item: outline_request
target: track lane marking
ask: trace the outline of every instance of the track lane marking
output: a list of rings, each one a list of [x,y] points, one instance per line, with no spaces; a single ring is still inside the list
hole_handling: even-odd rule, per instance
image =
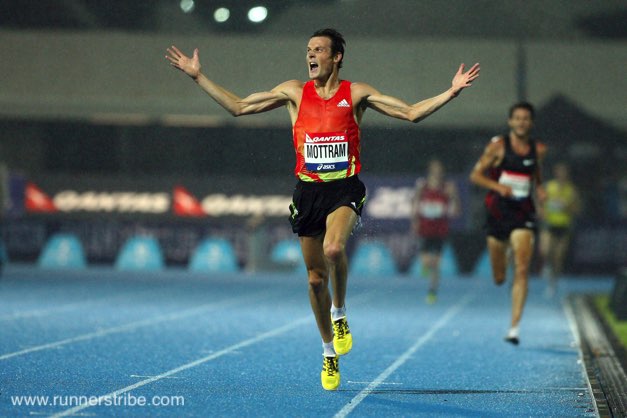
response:
[[[108,399],[123,395],[125,393],[138,388],[169,377],[180,372],[197,366],[225,355],[242,348],[249,346],[267,339],[284,333],[305,323],[314,319],[312,315],[309,314],[283,326],[261,334],[257,336],[232,345],[207,356],[185,364],[155,376],[98,397],[94,404],[99,404],[103,403]],[[80,405],[50,416],[54,418],[74,415],[78,412],[91,407],[89,403]]]
[[[457,304],[448,309],[442,317],[406,351],[402,354],[387,368],[381,373],[364,389],[354,397],[339,411],[333,416],[336,418],[344,418],[349,414],[371,393],[379,386],[382,385],[387,378],[407,361],[421,347],[426,343],[443,327],[466,305],[474,298],[474,294],[465,297]]]
[[[7,321],[28,318],[45,316],[47,315],[74,309],[83,305],[93,306],[93,304],[110,303],[121,299],[125,299],[150,294],[159,293],[156,289],[124,292],[98,298],[86,299],[79,301],[62,304],[43,309],[35,309],[23,311],[18,311],[7,313],[0,315],[0,321]]]
[[[25,349],[0,355],[0,361],[27,354],[48,349],[56,348],[77,342],[89,340],[102,337],[113,334],[125,332],[163,322],[175,320],[199,314],[209,310],[224,308],[235,304],[244,303],[250,300],[259,300],[260,295],[265,298],[270,296],[268,291],[262,291],[254,294],[226,299],[219,302],[215,302],[204,304],[191,308],[143,320],[132,322],[114,327],[106,328],[72,337],[48,343],[30,347]]]
[[[223,356],[265,340],[282,334],[291,330],[307,322],[314,321],[314,316],[310,313],[278,328],[263,333],[256,336],[232,345],[209,355],[167,371],[158,375],[141,381],[98,397],[95,404],[103,403],[106,399],[110,399],[151,383],[167,378],[171,378],[171,376],[180,372],[200,365]],[[69,409],[50,416],[50,418],[56,418],[74,415],[78,412],[82,411],[93,406],[88,403],[87,404],[79,405]],[[375,296],[376,292],[367,292],[369,293],[359,295],[351,299],[351,305],[355,306],[366,302]]]

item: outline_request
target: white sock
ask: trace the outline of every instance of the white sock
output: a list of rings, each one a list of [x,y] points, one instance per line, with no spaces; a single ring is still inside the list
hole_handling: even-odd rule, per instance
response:
[[[511,338],[518,338],[519,336],[519,328],[518,326],[514,326],[512,327],[511,327],[508,333],[508,337]]]
[[[332,321],[335,321],[341,318],[347,317],[346,316],[346,310],[345,306],[338,308],[332,303],[331,312]]]
[[[328,357],[335,357],[336,353],[333,346],[333,342],[325,343],[324,340],[322,344],[323,350],[323,356]]]

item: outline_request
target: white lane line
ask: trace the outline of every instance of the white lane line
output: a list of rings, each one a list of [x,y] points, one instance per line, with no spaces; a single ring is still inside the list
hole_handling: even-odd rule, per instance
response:
[[[309,314],[283,326],[261,334],[255,337],[239,342],[207,356],[188,363],[155,376],[98,397],[96,401],[80,405],[50,416],[53,418],[75,415],[75,414],[94,405],[105,404],[107,399],[112,399],[125,393],[159,380],[167,378],[182,371],[192,368],[230,353],[270,338],[280,335],[314,319],[312,314]]]
[[[27,311],[19,311],[7,314],[0,316],[0,321],[8,321],[31,318],[47,316],[51,314],[60,313],[65,311],[69,311],[81,307],[82,305],[93,304],[100,302],[99,300],[92,299],[87,301],[69,303],[45,309],[35,309]]]
[[[14,320],[19,319],[43,316],[54,313],[71,310],[82,305],[90,305],[104,303],[109,303],[121,299],[126,299],[149,293],[156,293],[155,289],[151,289],[147,290],[144,290],[132,292],[127,292],[123,294],[118,294],[112,297],[107,297],[87,299],[77,302],[73,302],[55,306],[45,309],[37,309],[25,311],[19,311],[0,315],[0,321]]]
[[[259,300],[259,298],[264,298],[269,297],[269,291],[256,292],[255,294],[232,298],[217,302],[203,304],[192,308],[147,319],[133,322],[118,326],[103,329],[69,338],[31,347],[17,351],[0,355],[0,361],[9,359],[18,356],[34,352],[55,348],[69,344],[89,340],[106,336],[112,334],[130,331],[138,328],[153,325],[162,322],[175,320],[200,314],[208,310],[224,308],[236,304]]]
[[[37,309],[25,311],[19,311],[6,314],[0,315],[0,321],[6,321],[47,315],[51,313],[60,312],[73,309],[82,305],[89,303],[97,303],[98,300],[91,299],[79,302],[68,303],[45,309]]]
[[[369,384],[372,382],[366,381],[350,381],[350,380],[345,383],[350,384]],[[400,382],[382,382],[381,385],[402,385],[402,383]]]
[[[448,309],[444,315],[423,335],[391,365],[380,374],[364,389],[360,392],[339,411],[335,414],[334,418],[341,418],[345,417],[352,411],[371,393],[386,380],[389,376],[406,362],[416,351],[433,337],[437,331],[446,325],[464,306],[470,302],[474,295],[467,295],[459,303]]]
[[[29,414],[29,415],[34,416],[48,416],[48,413],[38,412],[34,411],[30,411]],[[77,414],[73,416],[83,416],[87,417],[96,416],[96,414],[90,413],[86,413],[82,414]]]
[[[98,397],[97,401],[76,406],[72,408],[50,416],[50,418],[62,417],[72,415],[98,404],[102,404],[107,400],[159,380],[167,378],[182,371],[195,367],[207,362],[218,358],[262,341],[285,333],[307,322],[315,320],[311,313],[283,326],[261,334],[255,337],[237,343],[204,357],[165,372],[161,374],[144,380]],[[359,305],[368,301],[375,295],[375,292],[370,292],[366,294],[361,294],[356,297],[351,299],[351,306]]]

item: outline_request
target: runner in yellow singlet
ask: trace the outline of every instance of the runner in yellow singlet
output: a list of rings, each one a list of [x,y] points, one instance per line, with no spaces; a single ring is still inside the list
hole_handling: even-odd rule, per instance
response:
[[[574,218],[579,213],[581,205],[578,190],[571,180],[568,166],[564,163],[557,163],[553,170],[554,178],[546,183],[546,201],[539,212],[543,221],[540,237],[540,253],[543,264],[543,277],[548,280],[546,291],[546,297],[553,297],[557,289],[557,280],[562,273],[565,259],[570,242]]]

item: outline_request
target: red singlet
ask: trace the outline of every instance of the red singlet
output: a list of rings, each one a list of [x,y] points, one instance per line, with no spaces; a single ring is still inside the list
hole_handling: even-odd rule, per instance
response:
[[[445,193],[444,188],[431,188],[425,184],[420,192],[420,197],[418,203],[417,213],[418,219],[418,233],[421,237],[428,238],[445,238],[449,230],[449,196]]]
[[[359,157],[360,153],[360,130],[354,116],[351,94],[351,83],[345,80],[341,81],[338,91],[332,98],[325,100],[318,95],[313,80],[304,84],[298,116],[293,128],[293,140],[296,156],[295,175],[303,181],[314,182],[327,182],[354,176],[360,172],[361,166]]]

